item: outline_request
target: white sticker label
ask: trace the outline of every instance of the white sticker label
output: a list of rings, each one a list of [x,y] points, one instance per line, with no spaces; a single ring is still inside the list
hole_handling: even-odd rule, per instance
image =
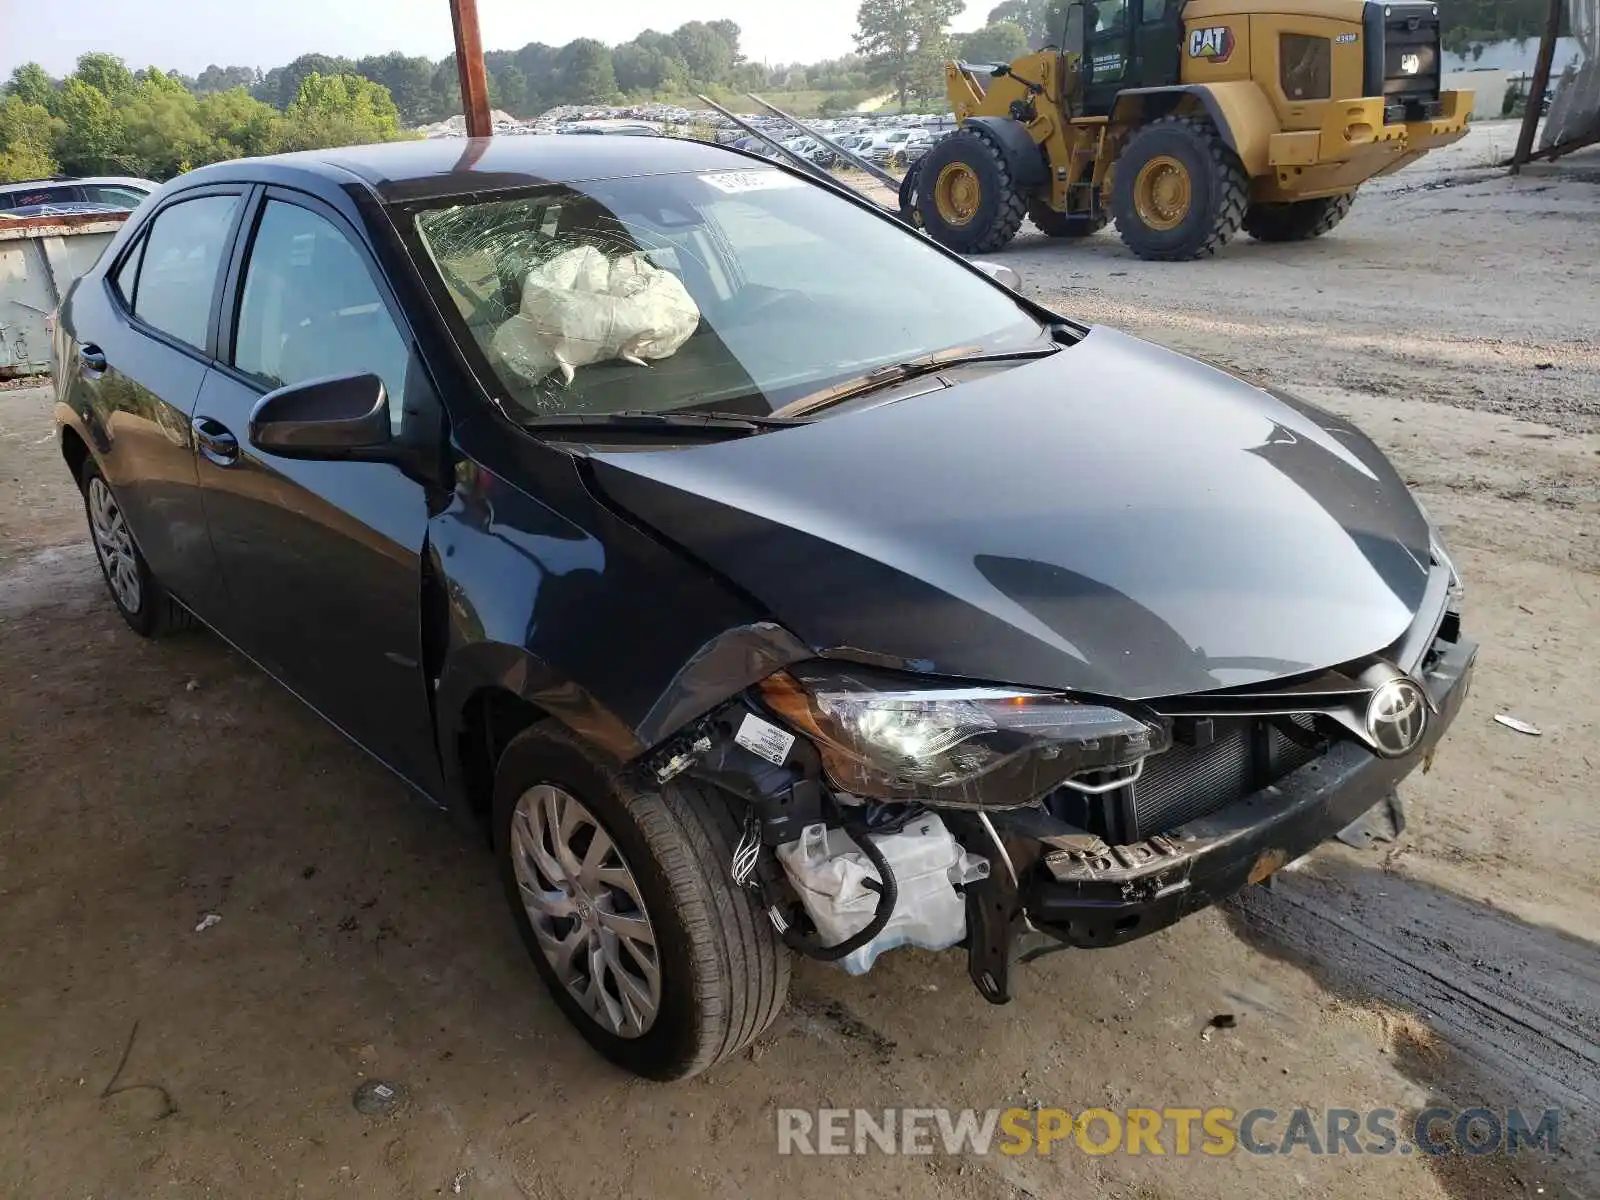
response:
[[[796,739],[794,735],[752,714],[746,714],[736,734],[735,742],[760,757],[778,765],[783,765]]]
[[[748,192],[779,189],[804,186],[800,179],[780,171],[769,169],[717,172],[700,176],[705,182],[727,194],[739,194]]]

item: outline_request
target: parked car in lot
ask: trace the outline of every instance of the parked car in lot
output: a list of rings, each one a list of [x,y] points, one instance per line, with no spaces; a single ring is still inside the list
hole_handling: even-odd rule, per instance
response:
[[[147,196],[161,186],[154,181],[133,177],[90,177],[86,178],[40,180],[0,184],[0,213],[19,208],[40,206],[87,205],[127,210],[136,209]]]
[[[1277,870],[1327,838],[1396,827],[1395,786],[1431,755],[1467,692],[1476,646],[1462,632],[1460,582],[1433,525],[1375,445],[1340,417],[1147,343],[1052,312],[845,191],[735,151],[674,139],[533,136],[493,141],[475,156],[432,140],[210,165],[163,186],[67,295],[55,341],[58,432],[114,605],[145,636],[203,621],[424,795],[485,827],[521,940],[558,1005],[593,1046],[631,1071],[680,1078],[727,1058],[764,1030],[782,1005],[793,953],[863,971],[900,945],[965,949],[968,973],[986,1000],[1005,1002],[1020,951],[1113,945],[1150,933]]]

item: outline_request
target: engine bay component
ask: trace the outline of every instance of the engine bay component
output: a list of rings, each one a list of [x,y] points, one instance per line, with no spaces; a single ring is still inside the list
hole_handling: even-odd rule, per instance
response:
[[[965,901],[957,889],[989,876],[989,860],[967,853],[936,814],[927,812],[894,833],[858,835],[882,858],[896,893],[888,919],[870,940],[837,960],[851,974],[864,974],[884,951],[909,945],[940,951],[962,942],[967,932]],[[850,830],[818,824],[807,826],[800,838],[777,848],[777,857],[824,944],[843,945],[871,926],[885,892],[883,872]]]

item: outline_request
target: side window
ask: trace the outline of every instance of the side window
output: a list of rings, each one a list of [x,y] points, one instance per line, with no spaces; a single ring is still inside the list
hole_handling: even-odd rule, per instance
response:
[[[146,235],[133,310],[142,321],[197,348],[204,348],[215,282],[241,196],[217,194],[180,202],[160,211]]]
[[[135,299],[135,286],[139,269],[144,254],[147,239],[141,236],[133,250],[124,260],[113,277],[113,284],[125,304],[131,309]]]
[[[1141,17],[1142,24],[1155,24],[1160,22],[1166,14],[1167,8],[1167,0],[1144,0]]]
[[[88,200],[94,202],[131,210],[137,208],[146,196],[145,192],[129,187],[110,185],[88,185],[83,189]]]
[[[240,306],[233,365],[271,389],[327,376],[369,372],[380,376],[388,393],[392,427],[399,431],[409,359],[409,346],[392,319],[364,261],[344,233],[328,220],[298,205],[269,200],[263,211],[250,253]]]
[[[1127,16],[1127,0],[1101,0],[1090,5],[1094,16],[1093,32],[1105,32],[1126,27]]]

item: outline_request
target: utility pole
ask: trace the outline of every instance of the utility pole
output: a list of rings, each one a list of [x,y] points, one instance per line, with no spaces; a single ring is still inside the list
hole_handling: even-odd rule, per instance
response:
[[[489,137],[492,133],[486,75],[476,0],[450,0],[459,82],[468,137]]]

